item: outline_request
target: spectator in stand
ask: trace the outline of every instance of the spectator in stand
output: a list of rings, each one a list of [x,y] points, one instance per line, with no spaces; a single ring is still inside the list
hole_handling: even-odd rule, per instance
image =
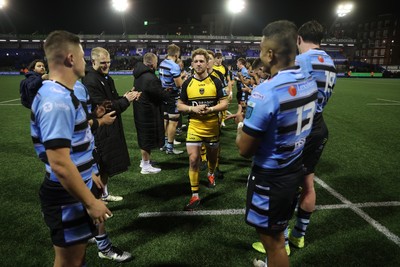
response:
[[[130,103],[139,98],[140,93],[132,89],[120,97],[115,87],[114,81],[109,74],[111,61],[109,52],[105,49],[100,47],[94,47],[91,51],[92,66],[86,70],[86,76],[81,80],[88,90],[94,106],[100,105],[105,101],[111,101],[110,110],[116,111],[116,119],[112,125],[103,125],[98,128],[95,137],[96,145],[99,158],[100,174],[104,187],[102,199],[105,201],[121,201],[123,197],[109,194],[108,185],[109,178],[120,173],[127,171],[130,164],[130,159],[124,133],[121,114],[130,106]]]

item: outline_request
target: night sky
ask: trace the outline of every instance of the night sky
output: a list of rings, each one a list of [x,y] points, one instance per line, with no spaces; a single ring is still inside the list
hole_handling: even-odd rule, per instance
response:
[[[103,32],[107,34],[121,34],[123,30],[122,15],[111,8],[111,0],[5,0],[9,2],[7,7],[0,11],[0,34],[14,33],[39,34],[46,34],[53,30],[60,29],[67,30],[75,33],[96,34]],[[335,19],[335,11],[338,1],[333,0],[287,1],[277,0],[273,1],[263,0],[246,0],[246,9],[234,18],[233,33],[237,35],[260,35],[264,26],[270,22],[279,19],[287,19],[295,22],[298,26],[310,19],[315,19],[327,26],[332,24]],[[151,21],[158,18],[173,23],[200,23],[202,14],[220,14],[230,20],[231,16],[225,10],[225,0],[203,0],[199,1],[191,0],[182,1],[170,0],[130,0],[130,8],[124,15],[127,34],[145,33],[138,31],[144,20]],[[351,16],[368,18],[377,14],[388,13],[399,10],[394,8],[396,0],[354,0],[355,10]]]

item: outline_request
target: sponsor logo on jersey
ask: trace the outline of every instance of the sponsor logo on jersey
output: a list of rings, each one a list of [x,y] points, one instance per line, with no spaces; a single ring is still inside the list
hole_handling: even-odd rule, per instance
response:
[[[53,108],[53,104],[49,102],[47,102],[43,104],[43,111],[46,112],[50,112]]]
[[[288,90],[289,94],[294,97],[295,96],[297,95],[297,91],[295,87],[294,86],[290,86]]]
[[[257,92],[253,92],[251,96],[252,98],[257,99],[263,100],[264,99],[264,95],[260,94],[262,93]]]
[[[248,119],[251,117],[253,109],[256,105],[254,102],[250,101],[249,100],[247,104],[245,118]]]

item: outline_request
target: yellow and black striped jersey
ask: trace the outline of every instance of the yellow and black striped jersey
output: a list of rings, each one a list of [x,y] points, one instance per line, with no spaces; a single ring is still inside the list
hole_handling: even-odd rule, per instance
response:
[[[222,86],[225,87],[227,86],[227,83],[225,82],[225,78],[222,73],[217,70],[213,69],[211,73],[209,73],[209,75],[214,76],[219,79],[222,83]]]
[[[228,70],[226,66],[224,65],[214,65],[213,68],[215,70],[222,74],[224,84],[227,85],[228,79]]]
[[[193,76],[188,79],[183,83],[181,92],[180,96],[180,100],[186,104],[192,106],[201,105],[205,104],[207,107],[211,107],[217,105],[220,100],[227,97],[226,91],[222,88],[222,83],[219,79],[212,75],[208,75],[205,79],[201,80],[197,79]],[[209,128],[214,128],[216,124],[218,126],[219,117],[218,116],[218,112],[208,114],[204,115],[196,114],[191,113],[189,119],[191,125],[201,129],[205,131]]]

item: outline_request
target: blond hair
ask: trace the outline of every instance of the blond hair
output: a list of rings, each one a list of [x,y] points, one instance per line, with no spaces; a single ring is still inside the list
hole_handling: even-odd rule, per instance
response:
[[[108,51],[105,49],[101,47],[96,47],[91,50],[91,58],[92,60],[96,60],[101,56],[99,55],[103,54],[107,56],[109,56],[110,55]]]
[[[205,57],[206,61],[207,62],[208,62],[210,57],[209,58],[209,53],[207,52],[208,51],[202,48],[199,48],[193,51],[191,56],[192,60],[193,60],[195,56],[199,55],[203,55]]]

